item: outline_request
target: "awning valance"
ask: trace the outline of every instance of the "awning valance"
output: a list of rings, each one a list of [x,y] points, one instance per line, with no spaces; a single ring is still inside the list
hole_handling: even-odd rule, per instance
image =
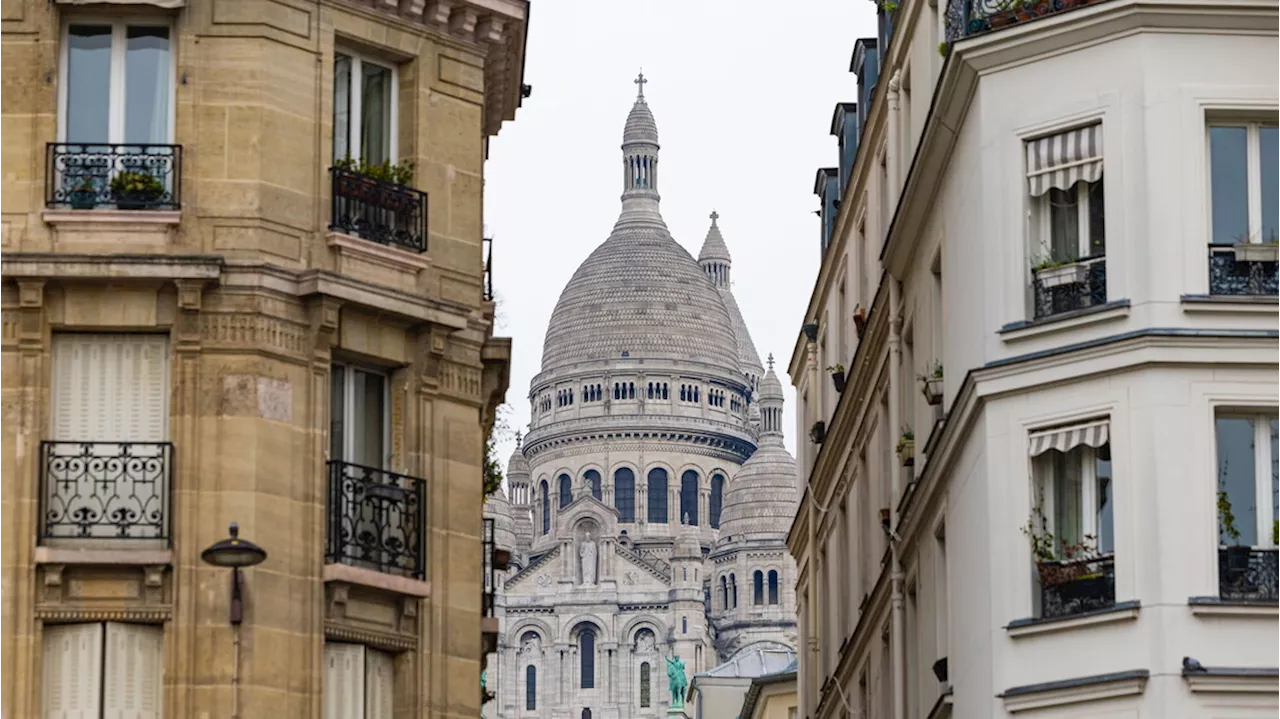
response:
[[[1103,133],[1101,123],[1072,130],[1026,142],[1027,167],[1030,195],[1037,198],[1053,188],[1067,190],[1080,181],[1095,182],[1103,176]]]
[[[1032,458],[1051,450],[1066,453],[1078,446],[1085,445],[1094,448],[1101,447],[1109,441],[1109,420],[1104,419],[1081,424],[1055,428],[1032,433],[1029,442],[1029,453]]]

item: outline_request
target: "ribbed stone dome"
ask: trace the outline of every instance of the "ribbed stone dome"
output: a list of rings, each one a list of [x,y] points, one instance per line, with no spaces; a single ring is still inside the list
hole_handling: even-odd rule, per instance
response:
[[[768,370],[759,383],[759,403],[764,416],[759,447],[732,479],[725,495],[721,518],[720,535],[722,543],[736,542],[745,539],[785,538],[796,510],[798,499],[796,462],[784,445],[781,423],[783,396],[781,384],[773,368],[773,359],[770,355]]]
[[[511,507],[504,489],[499,489],[487,497],[484,505],[483,516],[487,519],[494,519],[494,543],[497,548],[512,550],[516,545],[516,536]]]
[[[626,121],[623,140],[624,146],[636,142],[644,142],[658,145],[658,132],[655,119],[648,105],[641,96],[635,103]]]

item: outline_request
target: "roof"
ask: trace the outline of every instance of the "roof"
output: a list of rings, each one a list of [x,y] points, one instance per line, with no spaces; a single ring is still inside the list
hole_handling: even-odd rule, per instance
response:
[[[693,677],[742,678],[749,679],[794,669],[797,663],[796,654],[794,650],[779,644],[767,642],[756,642],[742,649],[727,661],[704,672],[697,673]]]
[[[844,115],[856,115],[857,107],[857,102],[837,102],[833,113],[830,130],[830,134],[834,136],[839,136],[843,131]]]
[[[798,673],[798,662],[793,661],[791,665],[779,673],[761,676],[753,679],[750,687],[744,698],[742,707],[738,714],[739,719],[751,719],[764,686],[797,681]]]

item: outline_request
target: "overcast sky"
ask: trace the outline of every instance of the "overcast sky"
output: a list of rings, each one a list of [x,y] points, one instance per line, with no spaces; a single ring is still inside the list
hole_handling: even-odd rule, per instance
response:
[[[529,420],[528,383],[539,370],[545,330],[560,293],[580,263],[608,237],[621,207],[621,131],[636,94],[635,77],[642,67],[647,80],[644,93],[658,124],[662,156],[661,211],[674,237],[696,257],[715,209],[733,260],[733,290],[762,359],[772,352],[787,395],[787,445],[795,453],[794,395],[786,370],[819,263],[818,201],[813,192],[815,171],[836,164],[836,143],[828,131],[835,102],[855,100],[856,77],[848,71],[854,40],[875,35],[874,0],[796,0],[784,3],[755,0],[532,0],[524,77],[533,94],[491,142],[486,172],[485,225],[494,242],[494,278],[500,317],[497,334],[513,337],[511,381],[507,399],[512,427],[524,431]],[[504,466],[513,446],[510,441],[499,449]]]

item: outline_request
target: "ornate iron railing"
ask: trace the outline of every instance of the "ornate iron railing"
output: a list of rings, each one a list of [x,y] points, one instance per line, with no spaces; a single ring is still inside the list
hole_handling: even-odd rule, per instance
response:
[[[1254,258],[1238,251],[1235,244],[1209,244],[1209,295],[1248,296],[1277,296],[1280,285],[1280,263],[1275,260],[1274,246],[1259,245],[1255,247],[1246,246],[1246,250],[1260,251]]]
[[[494,616],[496,579],[493,564],[493,555],[495,548],[494,534],[495,522],[492,518],[484,518],[482,526],[482,586],[481,609],[482,616],[489,617]]]
[[[173,463],[173,444],[166,442],[145,443],[76,441],[42,441],[40,447],[41,501],[39,533],[41,539],[80,538],[107,539],[170,539],[171,475]]]
[[[1041,591],[1041,618],[1064,617],[1108,608],[1115,605],[1114,556],[1109,554],[1090,558],[1039,563]]]
[[[492,272],[492,238],[483,238],[484,265],[483,282],[483,299],[486,301],[493,301],[494,297],[494,290]]]
[[[411,187],[377,179],[353,171],[332,167],[330,171],[332,196],[330,229],[354,235],[364,239],[417,252],[424,252],[427,248],[427,194]]]
[[[1221,547],[1219,551],[1219,591],[1221,599],[1232,601],[1251,601],[1276,602],[1280,597],[1278,582],[1280,550],[1245,547]]]
[[[370,467],[339,461],[329,461],[329,481],[328,530],[326,561],[344,563],[420,579],[425,576],[424,543],[425,480]]]
[[[180,209],[182,149],[179,144],[47,143],[45,182],[46,186],[45,201],[47,207],[69,207],[73,209],[91,209],[102,206],[124,209]]]
[[[948,0],[946,21],[946,40],[950,42],[995,30],[1020,24],[1102,2],[1107,0]]]
[[[1032,283],[1034,299],[1034,318],[1040,319],[1063,313],[1099,305],[1106,303],[1106,269],[1105,256],[1081,259],[1077,264],[1083,266],[1077,280],[1061,284],[1052,285],[1033,270],[1032,275]]]

